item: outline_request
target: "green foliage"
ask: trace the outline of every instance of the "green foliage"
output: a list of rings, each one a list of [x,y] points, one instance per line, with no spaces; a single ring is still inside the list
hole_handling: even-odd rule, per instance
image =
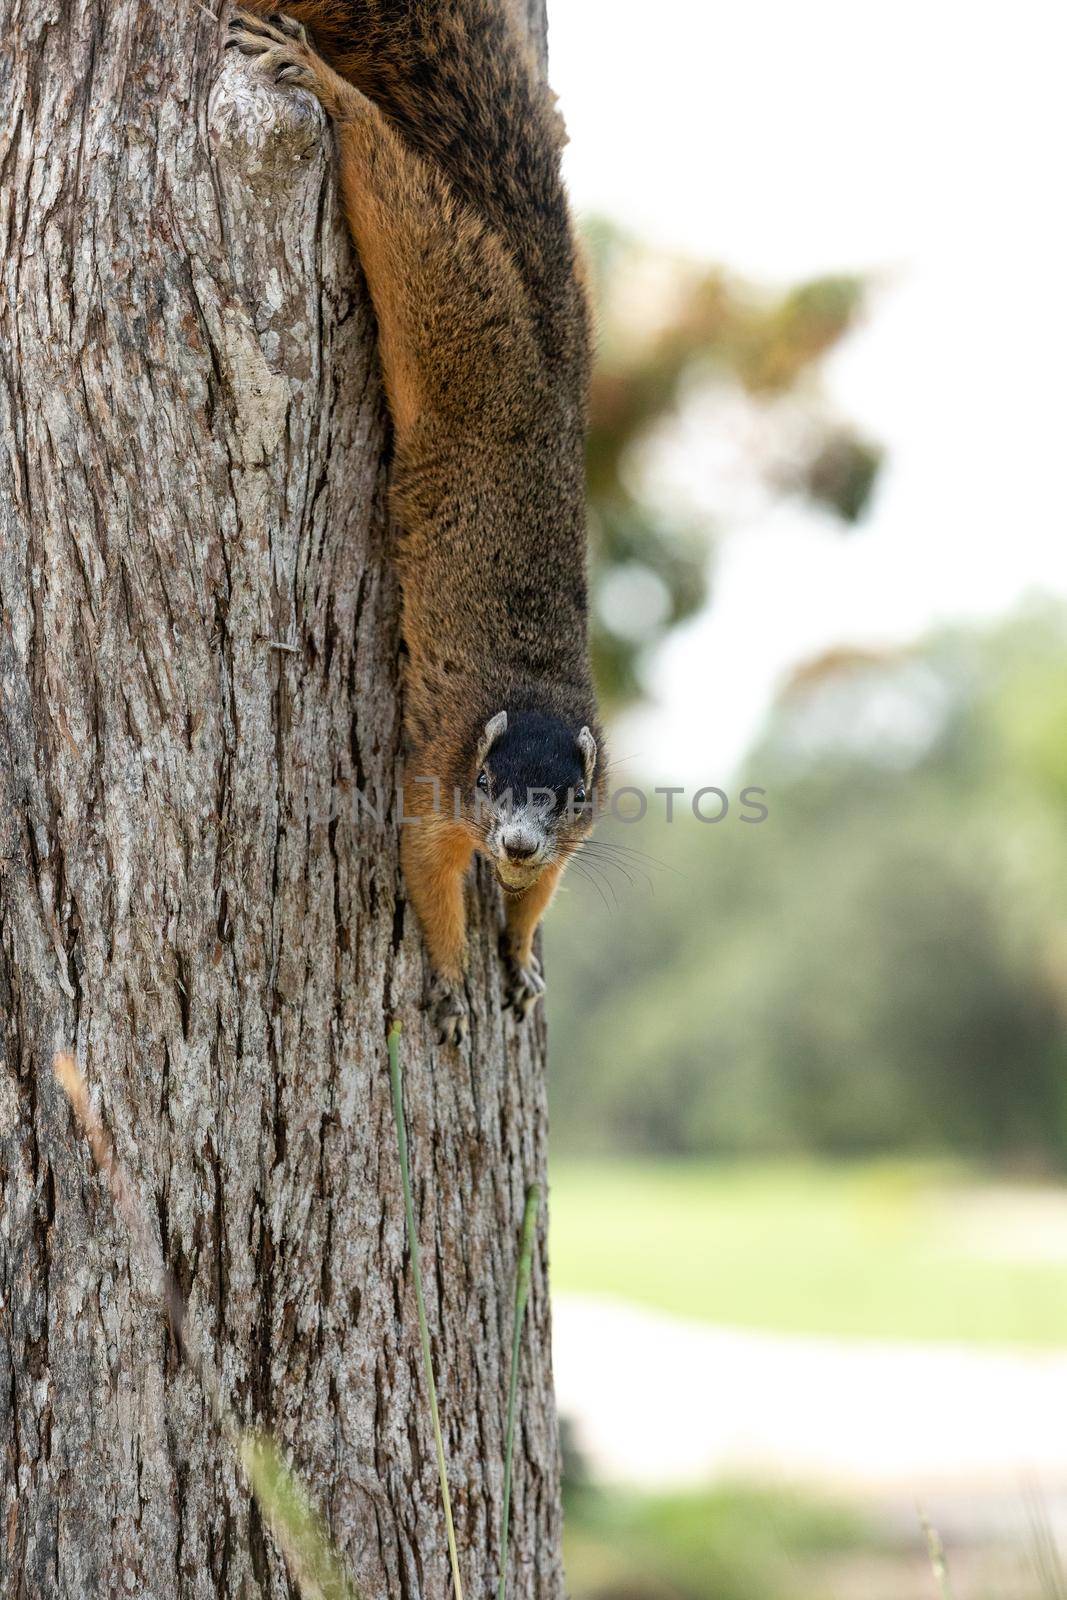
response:
[[[737,1152],[953,1150],[984,1158],[1062,1165],[1067,1154],[1067,919],[1063,911],[1067,726],[1067,614],[1035,611],[991,635],[948,634],[909,656],[832,660],[803,675],[781,704],[762,743],[746,764],[745,779],[767,788],[770,816],[759,826],[736,821],[737,806],[722,824],[601,824],[605,846],[636,846],[666,863],[650,869],[655,893],[640,889],[646,861],[629,859],[630,889],[604,853],[588,855],[589,866],[614,875],[618,909],[573,875],[549,929],[555,1060],[553,1120],[557,1149],[707,1154]]]
[[[753,476],[775,492],[797,493],[826,508],[847,524],[857,522],[866,508],[881,461],[880,450],[823,411],[813,380],[821,362],[854,327],[865,306],[865,285],[855,277],[829,277],[782,292],[759,290],[716,269],[701,271],[655,256],[603,222],[589,232],[600,321],[599,358],[592,391],[588,459],[591,528],[599,597],[604,598],[617,575],[643,583],[640,603],[599,607],[593,639],[598,681],[608,702],[617,704],[640,694],[643,661],[668,630],[698,610],[706,598],[710,533],[701,520],[673,508],[640,465],[643,448],[694,399],[715,396],[735,404],[741,398],[760,419],[761,451],[750,463]]]
[[[565,1528],[565,1563],[569,1590],[577,1600],[768,1600],[772,1596],[788,1596],[795,1600],[816,1600],[819,1583],[805,1580],[804,1563],[870,1546],[870,1536],[859,1514],[809,1497],[725,1484],[702,1492],[649,1495],[583,1489],[569,1495]]]

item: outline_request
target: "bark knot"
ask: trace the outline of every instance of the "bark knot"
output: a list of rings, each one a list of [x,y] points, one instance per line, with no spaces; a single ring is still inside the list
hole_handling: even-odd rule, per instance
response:
[[[304,164],[323,148],[326,125],[322,108],[307,94],[277,87],[234,51],[225,54],[208,100],[208,124],[217,158],[238,169],[247,185],[260,197],[280,191],[284,194],[304,175]]]

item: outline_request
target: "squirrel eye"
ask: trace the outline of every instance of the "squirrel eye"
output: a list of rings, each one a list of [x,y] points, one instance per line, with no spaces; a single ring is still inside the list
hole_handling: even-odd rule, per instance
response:
[[[580,804],[585,802],[587,797],[585,788],[580,784],[575,791],[575,801]]]
[[[488,792],[489,786],[489,780],[487,771],[484,768],[479,774],[477,778],[477,787],[484,792]]]

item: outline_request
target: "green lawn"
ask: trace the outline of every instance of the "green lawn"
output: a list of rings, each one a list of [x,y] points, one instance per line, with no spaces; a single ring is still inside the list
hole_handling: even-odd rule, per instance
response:
[[[704,1491],[658,1495],[592,1490],[573,1492],[568,1496],[565,1520],[565,1564],[569,1591],[576,1600],[607,1596],[628,1600],[812,1600],[825,1600],[826,1582],[811,1581],[812,1569],[825,1568],[827,1560],[880,1548],[877,1534],[857,1511],[781,1491],[720,1485]]]
[[[967,1173],[916,1165],[793,1166],[562,1162],[551,1173],[551,1258],[555,1291],[610,1293],[672,1312],[729,1325],[785,1332],[880,1338],[1067,1346],[1067,1190],[1063,1200],[1064,1260],[1056,1261],[1059,1197],[1047,1192],[985,1188]],[[1037,1207],[1045,1259],[1034,1258],[1028,1209]]]

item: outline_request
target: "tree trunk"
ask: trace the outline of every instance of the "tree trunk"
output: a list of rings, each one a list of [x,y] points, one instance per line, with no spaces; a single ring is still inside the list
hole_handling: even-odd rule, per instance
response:
[[[388,1018],[403,1019],[408,1119],[430,1317],[464,1580],[471,1597],[491,1594],[498,1568],[504,1417],[514,1271],[525,1186],[545,1176],[544,1023],[517,1024],[501,1008],[496,891],[481,877],[472,896],[471,1044],[457,1052],[433,1046],[419,1008],[425,975],[420,935],[404,899],[391,797],[399,766],[397,597],[384,514],[385,422],[368,301],[339,212],[329,131],[309,98],[272,90],[231,53],[206,5],[140,0],[5,0],[0,159],[4,286],[0,344],[0,1590],[6,1598],[292,1596],[283,1561],[211,1422],[50,1069],[54,1050],[72,1045],[146,1203],[165,1258],[216,1354],[236,1413],[271,1429],[307,1480],[366,1599],[447,1595],[447,1557],[406,1245],[384,1043]],[[560,1596],[558,1467],[543,1229],[525,1332],[513,1503],[510,1594]]]

